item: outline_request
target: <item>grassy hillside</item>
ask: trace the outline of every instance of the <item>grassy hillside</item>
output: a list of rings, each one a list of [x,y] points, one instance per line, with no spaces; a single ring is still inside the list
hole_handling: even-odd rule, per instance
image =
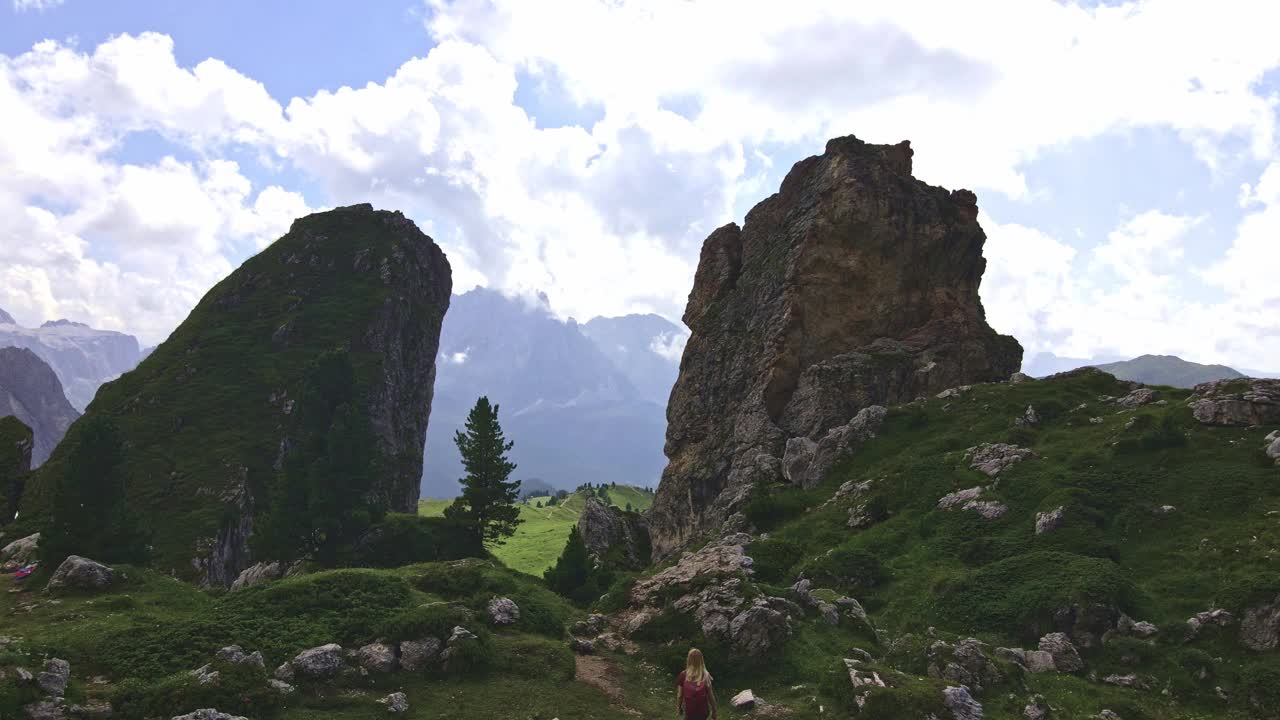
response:
[[[574,619],[574,610],[531,578],[479,560],[456,563],[413,565],[392,570],[338,570],[307,575],[218,596],[146,569],[120,568],[128,577],[123,585],[101,596],[52,599],[37,592],[10,592],[15,581],[0,576],[0,610],[7,643],[0,651],[0,718],[21,717],[20,705],[34,700],[35,689],[16,684],[12,667],[39,668],[44,656],[67,659],[73,669],[68,701],[110,700],[118,718],[168,717],[207,706],[260,720],[323,718],[359,720],[386,717],[387,711],[375,701],[395,690],[406,692],[412,709],[402,717],[424,719],[550,718],[598,720],[623,716],[623,706],[655,718],[668,708],[667,679],[628,657],[610,657],[603,665],[612,697],[590,682],[574,682],[576,659],[561,638],[564,624]],[[224,666],[218,687],[199,687],[188,672],[209,662],[216,650],[233,642],[263,653],[267,672],[304,649],[334,641],[352,649],[381,636],[390,640],[423,632],[422,627],[439,624],[423,606],[446,609],[481,637],[481,648],[467,671],[358,675],[327,682],[294,681],[299,691],[283,699],[264,685],[266,674],[236,673]],[[510,628],[493,628],[483,618],[483,607],[495,593],[511,598],[521,607],[522,619]]]
[[[494,556],[514,570],[540,577],[544,570],[552,566],[563,550],[572,526],[576,523],[585,499],[580,493],[571,493],[569,497],[555,506],[545,507],[548,497],[532,497],[520,504],[520,517],[522,522],[515,535],[493,550]],[[608,489],[612,505],[625,508],[629,502],[633,510],[642,511],[652,504],[652,495],[639,488],[619,485]],[[452,500],[425,499],[419,501],[419,515],[441,516]],[[536,506],[543,503],[542,509]]]
[[[882,637],[867,649],[883,659],[885,670],[924,675],[928,627],[944,638],[975,636],[993,645],[1034,649],[1038,637],[1056,629],[1055,610],[1100,607],[1153,623],[1161,630],[1149,643],[1125,637],[1082,652],[1092,676],[1049,674],[1025,676],[1026,688],[1043,694],[1068,717],[1087,717],[1107,706],[1125,718],[1267,717],[1279,713],[1280,657],[1243,648],[1236,624],[1185,643],[1187,619],[1199,612],[1224,607],[1239,619],[1247,608],[1280,595],[1280,470],[1259,458],[1264,436],[1273,428],[1214,428],[1195,423],[1184,401],[1188,392],[1162,387],[1157,397],[1165,402],[1127,410],[1103,399],[1127,392],[1119,382],[1099,372],[1016,385],[981,385],[961,395],[892,409],[883,433],[835,468],[822,487],[808,492],[782,485],[766,489],[745,511],[749,519],[769,536],[748,546],[757,580],[783,589],[801,575],[863,602]],[[965,449],[987,442],[1006,442],[1032,449],[1038,455],[1005,469],[997,481],[969,468]],[[944,494],[985,485],[981,499],[1003,503],[1008,511],[993,521],[967,510],[937,508]],[[987,700],[987,718],[1018,718],[1027,693],[1011,680],[1018,701]],[[774,667],[777,674],[822,650],[800,636]],[[1099,677],[1131,673],[1144,677],[1154,690],[1132,690],[1099,683]],[[1063,526],[1037,535],[1037,514],[1063,508]],[[826,504],[846,482],[871,484],[866,492]],[[1033,405],[1042,419],[1038,427],[1016,427],[1012,420]],[[872,521],[864,530],[849,527],[850,511],[856,507]],[[824,660],[836,668],[839,650]]]

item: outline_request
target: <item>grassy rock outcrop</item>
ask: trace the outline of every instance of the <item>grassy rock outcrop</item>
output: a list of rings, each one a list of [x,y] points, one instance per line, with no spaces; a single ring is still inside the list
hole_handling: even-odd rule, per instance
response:
[[[152,523],[155,563],[186,578],[225,588],[254,561],[246,541],[279,475],[281,459],[294,442],[294,411],[309,363],[326,350],[345,349],[354,368],[360,409],[370,419],[380,458],[371,501],[393,511],[412,512],[416,505],[441,322],[451,293],[450,267],[441,249],[402,214],[356,205],[296,219],[289,232],[212,288],[182,324],[137,369],[104,386],[86,412],[113,417],[125,441],[129,503]],[[21,519],[35,528],[49,508],[51,483],[77,440],[74,429],[47,465],[31,478]]]

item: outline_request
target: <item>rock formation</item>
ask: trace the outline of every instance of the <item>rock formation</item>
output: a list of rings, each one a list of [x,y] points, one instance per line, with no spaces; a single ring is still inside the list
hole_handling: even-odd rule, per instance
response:
[[[1196,386],[1188,402],[1196,419],[1202,423],[1209,425],[1242,426],[1280,423],[1280,380],[1272,379],[1244,379],[1214,381]]]
[[[83,412],[103,383],[133,369],[144,356],[135,337],[119,332],[95,329],[84,324],[64,319],[44,322],[39,328],[29,328],[18,325],[12,317],[0,309],[0,347],[20,347],[30,349],[53,369],[61,383],[67,399],[78,411]]]
[[[890,405],[967,383],[1005,380],[1020,366],[1021,348],[1013,338],[996,334],[986,323],[978,291],[985,263],[975,195],[967,190],[947,191],[912,178],[910,144],[870,145],[850,136],[829,141],[825,153],[796,163],[777,193],[750,210],[742,227],[732,223],[714,231],[705,242],[683,321],[691,331],[668,409],[666,452],[669,459],[651,517],[656,556],[664,557],[702,533],[723,523],[745,499],[756,482],[780,479],[785,442],[794,437],[817,440],[870,405]]]
[[[588,496],[578,520],[578,530],[589,553],[595,561],[612,567],[634,570],[641,569],[649,563],[651,554],[648,524],[639,513],[629,513],[606,504],[594,496]]]
[[[31,466],[36,467],[43,463],[62,439],[70,426],[79,416],[64,394],[62,385],[53,370],[33,352],[24,348],[0,347],[0,415],[14,415],[34,432],[34,445],[31,455]]]
[[[370,420],[381,464],[369,497],[390,511],[415,511],[441,324],[451,295],[450,267],[442,251],[404,215],[357,204],[295,220],[289,232],[212,288],[183,323],[137,369],[102,387],[89,412],[113,416],[125,440],[129,499],[152,521],[154,563],[200,582],[225,587],[255,561],[248,549],[255,511],[265,507],[285,451],[293,445],[297,419],[294,412],[313,359],[337,347],[347,352],[355,373],[357,403]],[[21,519],[47,511],[49,478],[58,471],[75,437],[74,430],[44,468],[31,476]]]

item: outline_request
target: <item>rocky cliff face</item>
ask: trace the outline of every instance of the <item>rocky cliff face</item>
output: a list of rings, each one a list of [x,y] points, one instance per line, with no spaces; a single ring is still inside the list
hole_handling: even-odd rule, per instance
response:
[[[816,440],[869,406],[893,404],[962,384],[1005,379],[1020,366],[1021,348],[1013,338],[999,335],[987,325],[978,290],[985,264],[975,194],[932,187],[912,177],[910,144],[873,145],[848,137],[830,140],[824,154],[796,163],[777,193],[750,210],[742,228],[733,223],[714,231],[705,242],[683,322],[692,330],[668,409],[666,452],[669,459],[651,516],[655,555],[661,557],[729,518],[757,482],[782,478],[780,457],[788,440],[797,436]]]
[[[0,417],[0,526],[9,523],[18,507],[25,483],[25,478],[31,467],[34,440],[32,430],[14,416]]]
[[[39,466],[48,458],[79,414],[70,404],[64,394],[62,385],[53,370],[33,352],[25,348],[3,347],[0,351],[0,416],[13,415],[34,432],[34,446],[31,451],[30,461],[32,466]]]
[[[142,358],[136,338],[119,332],[94,329],[84,324],[65,320],[47,321],[38,328],[28,328],[18,325],[10,315],[0,310],[0,347],[24,347],[31,350],[53,369],[61,383],[67,399],[78,411],[83,412],[104,382],[111,380],[134,368]]]
[[[578,529],[590,555],[599,563],[611,567],[632,570],[643,569],[650,561],[651,555],[648,524],[640,513],[628,512],[606,504],[594,496],[588,496],[578,520]]]
[[[183,324],[135,370],[102,387],[89,412],[113,415],[126,439],[130,499],[154,525],[154,561],[202,583],[226,586],[254,560],[247,546],[255,515],[275,482],[279,459],[290,443],[293,411],[310,362],[327,349],[346,348],[356,371],[358,390],[377,437],[383,467],[373,493],[382,506],[407,513],[415,509],[434,380],[440,328],[451,292],[450,267],[441,250],[401,214],[358,205],[300,218],[287,234],[211,289]],[[58,470],[63,448],[31,482],[21,520],[38,516],[47,505],[47,477]]]

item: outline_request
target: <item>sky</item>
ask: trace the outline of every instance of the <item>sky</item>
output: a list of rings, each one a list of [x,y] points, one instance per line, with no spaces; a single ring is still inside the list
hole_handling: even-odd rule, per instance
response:
[[[62,317],[136,334],[147,345],[163,340],[211,286],[310,211],[363,202],[404,212],[447,251],[458,292],[480,285],[547,300],[565,318],[652,312],[680,319],[704,237],[773,192],[794,162],[821,152],[827,138],[851,134],[877,144],[912,140],[915,176],[935,185],[975,190],[988,237],[982,295],[990,324],[1019,338],[1027,352],[1083,357],[1165,353],[1248,368],[1280,369],[1280,42],[1280,4],[1243,0],[1082,3],[1039,0],[743,3],[739,0],[386,0],[354,6],[333,1],[0,0],[0,282],[0,305],[27,326]]]

